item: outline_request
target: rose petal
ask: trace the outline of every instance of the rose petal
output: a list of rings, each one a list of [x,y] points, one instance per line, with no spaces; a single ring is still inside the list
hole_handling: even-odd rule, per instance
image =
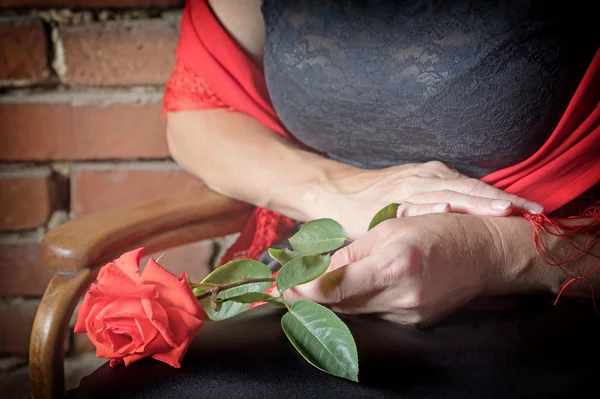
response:
[[[155,353],[170,352],[173,348],[165,342],[161,335],[158,335],[154,340],[148,343],[144,352],[142,353],[130,355],[123,358],[126,366],[127,366],[134,362],[147,357],[151,357]]]
[[[85,296],[83,301],[79,307],[74,332],[79,333],[83,333],[87,332],[87,324],[88,320],[96,318],[97,313],[101,311],[107,305],[115,299],[111,298],[95,298],[88,292]]]
[[[125,331],[111,328],[111,329],[106,330],[104,336],[108,339],[106,340],[110,343],[112,351],[121,354],[127,353],[125,347],[130,347],[134,340],[134,339],[130,334]]]
[[[143,344],[136,348],[135,352],[137,353],[144,352],[146,348],[146,345],[153,341],[159,334],[158,330],[154,326],[149,320],[137,320],[136,318],[135,322],[142,340]]]
[[[122,355],[133,353],[137,350],[137,348],[144,345],[143,338],[138,329],[135,320],[119,318],[114,318],[109,320],[98,320],[99,324],[102,323],[104,327],[95,334],[98,336],[98,341],[103,343],[113,351]]]
[[[143,246],[125,253],[113,262],[120,268],[128,275],[134,279],[139,280],[140,276],[139,267],[142,256],[144,250]]]
[[[177,307],[183,309],[187,312],[205,320],[206,314],[198,302],[184,274],[182,276],[177,278],[177,284],[169,287],[158,282],[150,281],[145,281],[144,284],[151,284],[157,288],[158,292],[158,296],[157,300],[165,307]]]
[[[123,318],[134,319],[146,319],[147,317],[141,301],[145,299],[135,298],[128,298],[119,298],[108,303],[99,311],[95,317],[97,319]]]
[[[114,358],[119,358],[123,356],[123,355],[117,352],[113,351],[110,344],[105,343],[105,337],[101,336],[101,334],[95,334],[90,337],[96,348],[96,356],[99,357],[111,359]]]
[[[115,263],[113,262],[109,262],[101,268],[98,274],[97,279],[98,283],[106,285],[111,285],[115,284],[135,286],[139,284],[139,277],[135,276],[131,276],[128,272],[124,270]]]
[[[141,276],[143,282],[150,282],[159,284],[168,287],[173,287],[177,286],[179,281],[178,277],[173,274],[164,268],[151,258],[147,262],[143,272]]]
[[[126,367],[133,363],[142,359],[148,357],[148,355],[142,354],[134,354],[123,357],[122,359]]]
[[[121,298],[158,298],[158,291],[155,287],[148,285],[142,285],[132,286],[117,284],[108,285],[104,284],[98,284],[90,291],[90,295],[95,296],[101,296]]]
[[[174,307],[164,309],[169,318],[171,331],[177,341],[181,341],[190,335],[194,336],[197,332],[204,324],[202,320],[188,313],[181,309]]]
[[[159,298],[161,298],[161,303],[168,301],[168,306],[176,306],[184,309],[190,313],[200,316],[205,314],[194,295],[192,290],[187,280],[185,272],[178,277],[166,270],[152,259],[149,259],[142,274],[142,280],[145,284],[150,283],[156,286],[159,292]]]
[[[202,321],[187,313],[177,308],[169,308],[165,310],[169,316],[173,332],[180,341],[181,342],[179,346],[167,352],[158,352],[152,355],[152,358],[168,364],[176,368],[181,368],[181,360],[187,351],[193,339],[199,330],[203,325]]]
[[[170,330],[170,325],[168,316],[164,309],[157,301],[146,299],[141,299],[141,303],[146,313],[147,317],[161,335],[162,337],[170,346],[175,347],[179,345],[175,338]]]

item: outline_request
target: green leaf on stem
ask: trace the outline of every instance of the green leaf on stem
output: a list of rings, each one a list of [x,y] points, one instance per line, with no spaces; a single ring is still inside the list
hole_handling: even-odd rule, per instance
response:
[[[202,281],[202,283],[219,284],[218,285],[235,283],[247,278],[266,278],[271,277],[272,272],[267,266],[262,263],[252,260],[235,260],[217,268]],[[223,303],[220,309],[216,309],[211,305],[212,299],[209,297],[199,300],[199,302],[211,320],[223,320],[234,316],[244,311],[250,304],[235,302],[229,302]],[[246,284],[220,292],[216,297],[217,300],[223,300],[251,292],[263,293],[273,284],[270,282],[262,282],[258,283]]]
[[[296,258],[284,265],[279,272],[276,278],[276,284],[277,288],[281,293],[287,289],[291,288],[297,285],[309,282],[315,279],[324,273],[327,269],[330,263],[330,255],[308,255],[302,257]]]
[[[368,231],[370,230],[379,224],[387,220],[396,218],[397,214],[400,204],[396,203],[393,203],[388,205],[383,208],[374,216],[369,225]]]
[[[318,304],[309,301],[301,300],[292,305],[290,311],[282,317],[282,327],[289,340],[298,351],[309,363],[318,368],[333,375],[354,381],[358,381],[358,357],[356,345],[350,330],[332,311]]]
[[[325,253],[336,250],[342,246],[346,240],[346,233],[343,227],[337,222],[331,219],[318,219],[305,223],[297,233],[292,236],[289,240],[294,250],[304,255]]]
[[[275,260],[282,266],[294,259],[303,255],[299,253],[285,248],[281,249],[269,248],[268,251],[269,255]]]
[[[260,302],[267,302],[284,306],[284,302],[280,299],[267,294],[255,292],[248,293],[228,298],[222,301],[230,301],[242,303],[246,304],[250,304]]]

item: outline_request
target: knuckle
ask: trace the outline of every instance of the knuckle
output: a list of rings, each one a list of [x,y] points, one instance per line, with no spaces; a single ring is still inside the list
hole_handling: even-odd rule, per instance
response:
[[[514,204],[520,204],[525,202],[525,200],[524,200],[519,197],[515,195],[510,194],[506,194],[506,199],[510,201]]]
[[[433,160],[435,161],[430,161],[425,163],[426,166],[433,169],[442,170],[449,170],[450,168],[442,162],[437,160]]]
[[[330,285],[330,286],[327,293],[328,302],[333,303],[341,303],[345,298],[345,291],[344,286],[341,282],[337,282],[337,283]]]
[[[337,304],[341,302],[345,299],[345,290],[344,284],[340,275],[334,271],[324,275],[326,276],[316,284],[307,289],[309,295],[305,295],[304,298],[318,302],[332,304]],[[308,283],[307,286],[311,284],[312,283]]]
[[[409,292],[407,292],[405,298],[403,306],[405,309],[416,310],[421,309],[427,302],[427,292],[425,288],[424,288],[422,284],[415,284]]]
[[[398,178],[396,182],[398,188],[400,192],[403,192],[409,189],[417,183],[420,179],[420,176],[410,175],[409,176],[399,177]]]
[[[408,212],[410,205],[406,202],[402,202],[399,207],[397,213],[397,218],[400,218],[408,216]]]
[[[341,265],[339,266],[348,264],[352,262],[356,253],[354,246],[351,244],[336,251],[333,255],[331,261],[332,264]]]
[[[421,275],[422,269],[422,264],[421,260],[423,256],[422,251],[414,246],[398,245],[392,250],[399,255],[386,265],[384,270],[379,274],[383,275],[386,280],[393,281],[397,281],[408,277]]]
[[[395,260],[385,267],[383,271],[377,274],[379,278],[378,286],[386,285],[399,280],[406,275],[406,268],[403,261]]]
[[[449,189],[444,189],[437,192],[438,193],[438,197],[436,202],[449,202],[456,193],[456,192],[453,191]]]
[[[471,179],[465,179],[462,184],[466,193],[471,195],[479,193],[481,189],[485,186],[485,183],[484,183],[477,179],[469,178]]]

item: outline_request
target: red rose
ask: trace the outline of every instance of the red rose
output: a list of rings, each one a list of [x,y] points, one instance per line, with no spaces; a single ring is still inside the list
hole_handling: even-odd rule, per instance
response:
[[[110,359],[110,365],[114,366],[124,362],[126,366],[145,357],[151,357],[177,368],[193,338],[203,324],[201,320],[206,314],[196,299],[184,273],[177,277],[163,268],[153,260],[149,260],[141,275],[138,267],[144,248],[140,248],[126,253],[119,258],[101,268],[97,278],[98,282],[91,287],[79,309],[75,332],[86,333],[97,349],[96,356]]]

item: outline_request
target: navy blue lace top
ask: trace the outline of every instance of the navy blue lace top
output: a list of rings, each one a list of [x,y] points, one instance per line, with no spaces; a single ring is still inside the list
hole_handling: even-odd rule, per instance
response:
[[[522,161],[531,155],[545,142],[559,120],[599,45],[599,36],[584,19],[593,14],[585,3],[526,0],[475,1],[471,0],[415,1],[321,0],[263,0],[266,35],[264,67],[269,92],[275,108],[286,127],[303,143],[338,160],[367,168],[379,168],[405,163],[439,160],[474,178]]]

